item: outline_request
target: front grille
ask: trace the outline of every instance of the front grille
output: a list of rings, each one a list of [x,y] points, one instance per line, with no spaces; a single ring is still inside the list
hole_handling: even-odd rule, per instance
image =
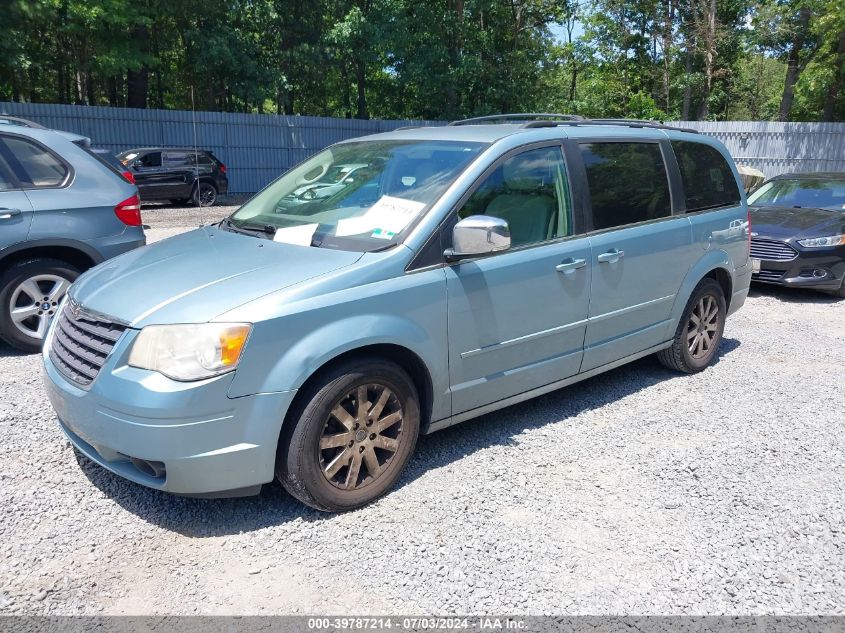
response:
[[[788,261],[796,258],[799,253],[789,245],[783,242],[771,240],[765,240],[752,238],[751,243],[751,258],[773,261]]]
[[[61,373],[70,380],[82,386],[88,386],[96,377],[115,344],[125,330],[125,326],[102,319],[86,313],[82,310],[78,312],[69,310],[67,304],[58,316],[49,353],[50,359]]]
[[[758,272],[752,275],[753,280],[760,281],[773,282],[780,281],[783,277],[786,271],[777,271],[773,270],[763,269]]]

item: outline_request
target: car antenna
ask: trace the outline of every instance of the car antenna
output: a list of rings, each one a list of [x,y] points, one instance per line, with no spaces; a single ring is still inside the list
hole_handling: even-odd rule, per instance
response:
[[[200,211],[200,227],[205,226],[205,216],[202,204],[200,188],[198,160],[197,134],[194,95],[194,88],[192,84],[191,89],[192,123],[193,133],[193,145],[195,157],[194,167],[195,169],[195,184],[196,188],[195,199]]]

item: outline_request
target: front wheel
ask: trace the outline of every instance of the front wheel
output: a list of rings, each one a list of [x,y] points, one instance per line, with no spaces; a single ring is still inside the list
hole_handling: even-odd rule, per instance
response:
[[[70,286],[80,273],[77,269],[62,261],[53,259],[39,258],[19,262],[10,267],[0,282],[0,337],[14,347],[27,352],[36,352],[40,351],[47,329],[57,310],[59,304]]]
[[[697,373],[706,368],[714,358],[721,343],[727,312],[725,297],[721,285],[713,279],[708,277],[702,280],[694,290],[682,316],[674,337],[672,346],[657,353],[658,360],[666,367],[685,373]]]
[[[319,510],[338,512],[359,508],[381,496],[397,481],[414,450],[420,426],[420,409],[417,391],[407,373],[391,361],[373,359],[354,361],[337,366],[303,394],[285,424],[279,444],[276,465],[277,476],[288,492],[304,503]]]

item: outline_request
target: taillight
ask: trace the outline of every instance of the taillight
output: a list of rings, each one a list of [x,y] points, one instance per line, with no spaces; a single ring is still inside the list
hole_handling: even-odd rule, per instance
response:
[[[122,174],[123,178],[127,181],[132,184],[136,184],[136,182],[134,176],[131,171],[127,170],[126,170],[122,172]]]
[[[115,215],[125,224],[129,226],[141,226],[142,223],[140,205],[140,199],[137,193],[118,204],[114,209]]]
[[[219,172],[222,174],[226,174],[227,172],[227,170],[225,164],[221,163],[219,165]]]

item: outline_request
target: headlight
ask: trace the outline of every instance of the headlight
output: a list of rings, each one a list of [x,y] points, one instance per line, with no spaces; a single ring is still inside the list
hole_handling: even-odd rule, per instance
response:
[[[143,328],[133,344],[129,359],[130,366],[159,372],[175,380],[190,381],[212,377],[232,370],[237,366],[241,353],[251,329],[249,324],[208,323],[202,324],[168,325],[154,325]]]
[[[811,248],[830,247],[845,244],[845,234],[838,235],[798,240],[798,244],[804,247]]]

